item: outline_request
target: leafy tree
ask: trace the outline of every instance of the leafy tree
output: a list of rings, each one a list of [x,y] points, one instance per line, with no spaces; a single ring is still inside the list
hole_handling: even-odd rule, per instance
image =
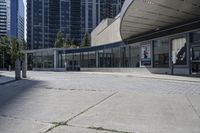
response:
[[[63,45],[64,48],[70,48],[71,44],[72,44],[72,40],[67,36],[64,40]]]
[[[3,60],[2,61],[2,67],[4,68],[9,67],[6,65],[11,64],[10,59],[10,41],[8,37],[6,36],[0,36],[0,52],[2,55]]]
[[[90,46],[90,34],[89,36],[88,32],[86,32],[83,39],[82,43],[82,47],[86,47]]]
[[[54,45],[55,48],[62,48],[63,46],[63,42],[61,32],[58,32],[56,36],[56,39]]]
[[[63,47],[66,48],[75,48],[78,47],[74,44],[74,40],[68,37],[66,37],[64,41]]]

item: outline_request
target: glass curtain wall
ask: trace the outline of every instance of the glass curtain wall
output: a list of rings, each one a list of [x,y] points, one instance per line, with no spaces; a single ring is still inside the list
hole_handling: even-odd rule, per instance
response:
[[[46,51],[42,52],[33,53],[32,57],[33,56],[32,60],[33,58],[33,68],[53,68],[54,66],[54,56],[52,51]]]
[[[195,74],[200,74],[200,32],[194,32],[196,33],[192,33],[192,73]]]
[[[88,64],[89,62],[88,67],[93,68],[97,67],[96,66],[96,52],[94,50],[93,52],[89,52],[89,60]]]
[[[74,57],[73,53],[69,53],[71,54],[67,54],[66,58],[65,56],[66,60],[66,66],[67,70],[72,70],[73,66],[73,61]]]
[[[163,39],[159,40],[155,40],[153,44],[154,58],[154,67],[169,67],[169,40],[167,39]]]
[[[112,49],[105,49],[104,52],[104,61],[105,65],[103,66],[108,67],[113,67],[113,59],[112,61],[113,58],[112,53]]]
[[[104,50],[100,50],[99,52],[98,50],[98,56],[99,60],[98,58],[99,64],[98,66],[101,67],[105,67],[104,64]]]
[[[127,63],[126,54],[126,47],[121,47],[120,50],[120,58],[121,62],[120,60],[120,66],[123,67],[127,67]]]
[[[113,67],[120,67],[121,62],[120,59],[120,48],[113,48]]]
[[[73,67],[80,68],[80,62],[81,58],[80,60],[81,56],[80,55],[82,54],[79,53],[74,53],[74,64],[75,66]]]
[[[134,67],[132,68],[136,67],[139,67],[140,65],[140,48],[141,47],[137,46],[130,45],[129,50],[130,48],[130,62],[129,60],[130,64],[129,62],[130,67]]]
[[[81,67],[85,68],[89,67],[88,66],[89,57],[88,52],[83,52],[81,55]]]

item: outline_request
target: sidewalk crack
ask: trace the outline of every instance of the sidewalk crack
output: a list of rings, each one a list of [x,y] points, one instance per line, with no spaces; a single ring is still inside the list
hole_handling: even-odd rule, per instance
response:
[[[66,121],[62,122],[52,122],[50,123],[55,125],[53,126],[44,132],[45,133],[47,133],[60,126],[68,126],[68,123],[72,120],[81,115],[93,108],[104,102],[110,98],[118,93],[119,92],[115,92],[110,95],[101,100],[95,104],[82,111],[76,115],[70,118]]]
[[[185,96],[187,100],[191,106],[194,112],[198,117],[200,120],[200,115],[197,110],[192,103],[188,96],[185,95]]]

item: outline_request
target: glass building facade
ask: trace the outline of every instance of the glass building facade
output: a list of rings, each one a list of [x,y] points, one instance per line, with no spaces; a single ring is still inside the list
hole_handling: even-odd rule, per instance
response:
[[[0,35],[7,35],[9,33],[8,28],[10,27],[8,22],[10,21],[9,18],[8,14],[9,15],[10,14],[9,10],[8,10],[10,6],[9,7],[10,3],[9,5],[10,1],[8,0],[9,1],[5,0],[0,0]]]
[[[103,19],[108,18],[113,18],[119,13],[123,3],[122,0],[112,0],[114,1],[106,0],[28,0],[27,3],[27,41],[29,49],[33,49],[52,48],[55,41],[56,36],[57,32],[61,32],[63,38],[69,38],[73,39],[75,44],[80,45],[85,33],[88,32],[90,33]]]
[[[36,49],[49,48],[53,47],[54,42],[55,42],[56,35],[59,31],[63,34],[62,35],[63,38],[70,34],[71,21],[70,20],[70,8],[70,1],[68,0],[30,0],[32,1],[27,1],[27,41],[29,49]]]
[[[189,32],[175,35],[171,36],[166,36],[152,39],[145,41],[138,42],[125,44],[124,42],[118,42],[110,44],[86,48],[72,49],[48,49],[44,51],[29,51],[29,55],[31,55],[33,59],[33,70],[42,70],[47,69],[55,70],[59,69],[64,70],[81,70],[88,69],[86,70],[95,69],[99,69],[103,68],[105,69],[122,68],[126,69],[127,68],[144,68],[154,73],[159,73],[172,74],[200,74],[200,33],[197,29],[197,31]],[[28,66],[32,66],[30,62]]]
[[[5,35],[13,37],[16,37],[18,40],[23,41],[24,37],[24,5],[23,0],[12,0],[14,1],[8,0],[0,0],[0,35]]]
[[[12,0],[10,4],[10,10],[11,8],[10,15],[11,18],[10,21],[11,19],[10,24],[10,35],[11,37],[15,37],[22,42],[24,39],[24,20],[25,22],[24,17],[24,5],[23,0],[14,0],[14,1]]]
[[[108,18],[112,18],[116,17],[116,15],[120,13],[122,7],[124,2],[124,0],[81,0],[81,33],[81,38],[83,38],[85,33],[86,32],[91,33],[94,28],[104,19]]]

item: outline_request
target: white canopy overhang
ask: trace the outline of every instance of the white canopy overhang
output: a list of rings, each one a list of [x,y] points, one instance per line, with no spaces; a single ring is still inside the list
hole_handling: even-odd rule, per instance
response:
[[[136,37],[143,34],[155,31],[158,31],[165,28],[183,23],[189,22],[191,21],[200,19],[200,0],[125,0],[125,2],[122,8],[121,15],[120,33],[123,40]]]

